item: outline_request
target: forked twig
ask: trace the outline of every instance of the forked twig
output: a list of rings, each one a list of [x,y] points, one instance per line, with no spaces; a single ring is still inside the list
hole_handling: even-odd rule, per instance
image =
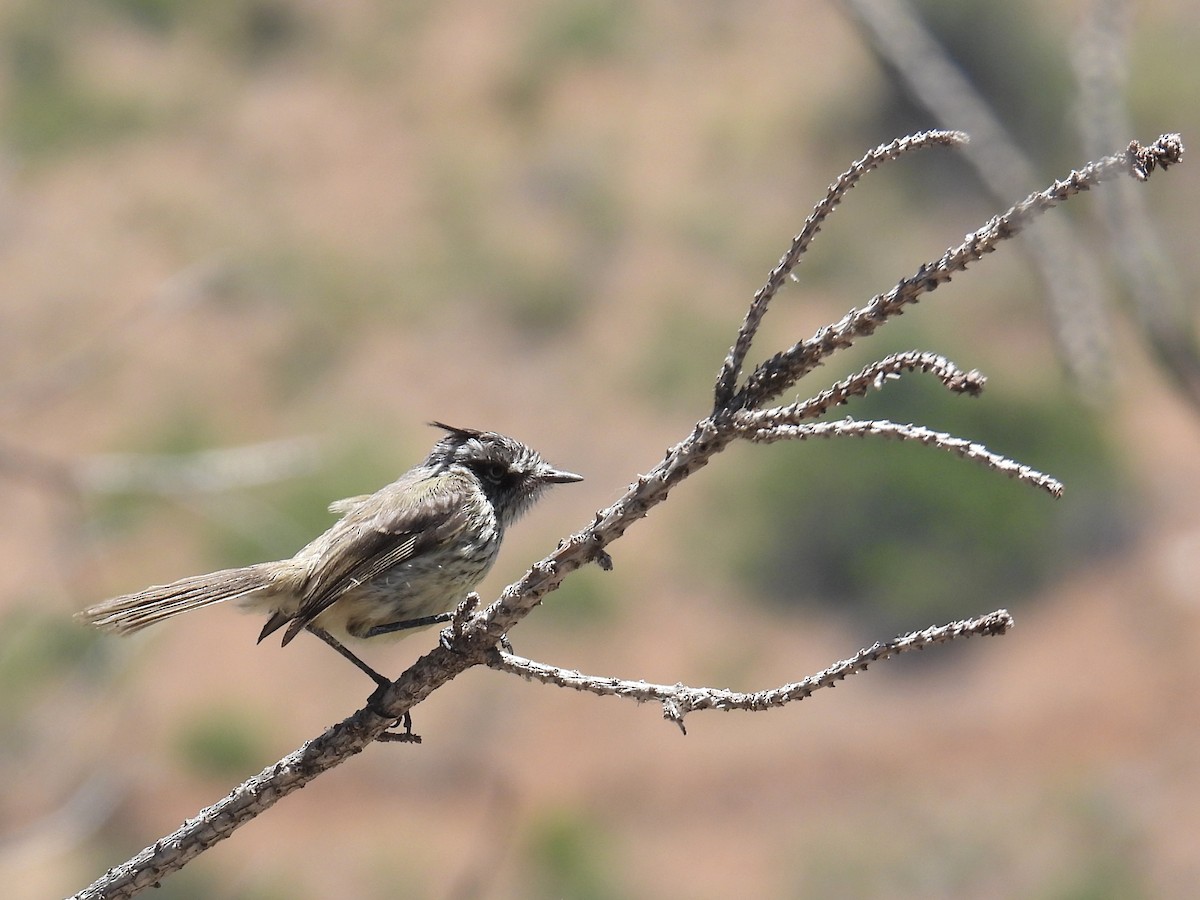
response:
[[[603,696],[610,696],[642,702],[655,701],[662,704],[664,718],[675,723],[685,734],[684,717],[690,712],[709,709],[727,711],[761,711],[782,706],[805,699],[820,689],[830,687],[854,674],[865,672],[870,664],[906,652],[964,637],[1003,635],[1014,623],[1009,613],[1002,609],[972,619],[962,620],[904,635],[885,642],[878,642],[854,655],[800,681],[762,691],[749,693],[706,687],[691,687],[683,684],[667,685],[582,674],[577,671],[551,666],[498,650],[489,658],[488,665],[492,668],[544,683]]]
[[[984,225],[936,261],[921,266],[914,275],[899,282],[892,290],[875,296],[862,310],[852,310],[838,322],[820,330],[812,337],[778,353],[759,365],[728,404],[732,409],[755,408],[786,390],[836,350],[848,348],[856,339],[872,334],[879,326],[969,266],[997,248],[998,244],[1022,232],[1036,218],[1069,198],[1125,174],[1144,182],[1157,167],[1166,168],[1182,159],[1183,146],[1178,134],[1167,134],[1146,147],[1133,140],[1125,150],[1093,162],[1042,191],[1034,193]]]
[[[1000,204],[1040,178],[1036,168],[959,66],[924,23],[910,0],[840,0],[839,4],[857,22],[872,49],[883,59],[907,92],[938,121],[965,129],[975,139],[963,154],[993,201]],[[1047,221],[1036,238],[1021,242],[1046,297],[1055,337],[1067,368],[1084,387],[1092,389],[1105,385],[1107,372],[1103,364],[1112,341],[1099,277],[1068,222],[1056,219]],[[1101,153],[1111,142],[1087,151]]]
[[[881,390],[888,382],[899,379],[904,372],[918,372],[932,374],[951,392],[977,396],[981,393],[986,383],[986,378],[976,370],[964,372],[946,358],[930,352],[914,350],[891,355],[868,365],[859,372],[839,382],[809,399],[786,406],[763,410],[741,410],[734,417],[740,427],[755,425],[763,426],[798,422],[818,417],[834,407],[848,403],[852,398],[864,396],[872,390]]]
[[[1040,488],[1057,498],[1063,494],[1063,485],[1052,477],[989,450],[981,444],[917,425],[896,423],[885,420],[865,420],[844,419],[839,421],[798,424],[778,424],[760,427],[748,426],[743,433],[746,438],[757,443],[770,443],[782,440],[802,440],[813,437],[824,438],[877,436],[921,443],[941,449],[977,463],[1007,476]]]
[[[733,395],[748,352],[771,300],[784,283],[819,232],[824,222],[861,178],[885,162],[897,160],[912,151],[933,146],[953,146],[968,143],[968,135],[959,131],[932,130],[901,138],[876,148],[854,163],[830,185],[824,198],[818,203],[765,283],[754,296],[742,325],[718,376],[715,392],[714,413],[726,407]]]

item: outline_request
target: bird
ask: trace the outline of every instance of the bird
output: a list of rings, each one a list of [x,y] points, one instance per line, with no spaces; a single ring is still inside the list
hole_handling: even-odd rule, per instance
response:
[[[346,638],[367,639],[401,633],[450,619],[450,613],[484,577],[493,565],[507,529],[552,485],[579,482],[582,476],[550,466],[533,448],[500,433],[453,426],[436,421],[429,424],[445,432],[424,460],[375,493],[336,501],[328,507],[340,519],[292,557],[194,576],[104,601],[77,614],[77,618],[100,629],[126,635],[192,610],[230,601],[247,611],[269,614],[257,640],[261,642],[282,628],[282,645],[287,645],[304,629],[315,634],[380,684],[390,683],[343,645]]]

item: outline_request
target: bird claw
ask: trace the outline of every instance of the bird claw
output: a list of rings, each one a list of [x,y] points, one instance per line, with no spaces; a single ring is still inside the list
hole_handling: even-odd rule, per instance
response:
[[[481,596],[475,592],[470,592],[457,606],[452,616],[450,629],[454,636],[460,636],[469,620],[481,603]]]
[[[422,737],[412,732],[412,720],[410,712],[406,712],[403,716],[392,725],[389,730],[383,732],[378,736],[377,740],[384,742],[422,744]],[[398,726],[403,726],[404,731],[393,731]]]
[[[450,616],[450,625],[439,633],[439,645],[445,649],[454,652],[459,652],[453,643],[462,636],[466,626],[481,602],[479,594],[471,591],[457,606]]]

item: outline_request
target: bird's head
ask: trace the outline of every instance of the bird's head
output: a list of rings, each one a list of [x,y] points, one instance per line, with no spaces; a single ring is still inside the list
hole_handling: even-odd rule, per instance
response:
[[[435,445],[424,464],[436,469],[454,466],[465,468],[478,480],[484,493],[492,504],[503,527],[507,527],[532,505],[546,488],[554,484],[582,481],[582,476],[555,468],[545,462],[538,452],[517,440],[499,433],[451,426],[433,421],[432,426],[444,429],[448,433]]]

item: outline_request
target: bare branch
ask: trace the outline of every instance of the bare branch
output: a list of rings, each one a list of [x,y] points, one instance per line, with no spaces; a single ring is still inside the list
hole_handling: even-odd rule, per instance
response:
[[[716,381],[714,411],[726,406],[733,395],[748,352],[770,302],[819,232],[824,221],[862,177],[885,162],[897,159],[911,151],[931,146],[951,146],[968,143],[968,135],[959,131],[926,131],[879,146],[854,163],[830,185],[824,198],[816,205],[787,251],[753,299],[733,345],[728,354]]]
[[[872,390],[882,389],[886,382],[898,379],[903,372],[918,371],[935,375],[951,392],[979,396],[986,383],[986,378],[976,370],[964,372],[946,358],[934,353],[914,350],[891,355],[868,365],[858,373],[839,382],[812,398],[786,406],[760,410],[741,410],[735,416],[735,422],[742,427],[753,425],[761,427],[788,423],[793,424],[818,417],[834,407],[845,404],[854,397],[864,396]]]
[[[742,433],[746,439],[760,443],[770,443],[782,440],[801,440],[813,437],[825,438],[878,436],[914,441],[936,447],[977,463],[1012,478],[1041,488],[1057,498],[1062,496],[1063,484],[1052,477],[989,450],[984,445],[913,424],[901,424],[883,420],[860,421],[848,418],[840,421],[791,425],[783,424],[761,427],[749,427]]]
[[[1035,219],[1076,194],[1126,173],[1144,181],[1157,166],[1166,167],[1181,160],[1183,148],[1178,134],[1166,134],[1145,148],[1135,141],[1123,152],[1104,157],[1027,198],[994,218],[956,247],[949,249],[938,261],[922,265],[914,275],[901,281],[890,291],[877,295],[861,310],[852,310],[837,323],[820,330],[811,338],[775,355],[760,365],[730,402],[732,409],[756,408],[790,387],[835,351],[849,347],[859,338],[868,336],[892,317],[902,314],[904,309],[995,249],[999,243],[1020,233]]]
[[[1041,180],[1037,170],[992,111],[988,103],[921,20],[912,3],[901,0],[839,0],[857,22],[874,50],[897,75],[909,93],[943,125],[965,129],[974,139],[965,156],[994,202],[1002,203]],[[1066,221],[1049,220],[1037,238],[1020,242],[1045,290],[1055,337],[1066,366],[1084,387],[1100,387],[1106,382],[1105,362],[1110,356],[1111,336],[1098,275]],[[1102,147],[1089,152],[1103,153]]]
[[[723,710],[762,711],[805,699],[821,688],[832,687],[849,676],[866,671],[870,664],[908,651],[923,649],[930,645],[978,635],[987,636],[1002,635],[1015,624],[1007,610],[1000,609],[980,617],[954,622],[901,636],[886,642],[878,642],[856,654],[800,681],[763,691],[746,693],[714,688],[656,684],[604,676],[586,675],[574,670],[555,667],[497,650],[489,658],[487,664],[492,668],[518,675],[526,679],[603,696],[613,696],[638,702],[655,701],[662,703],[664,718],[676,723],[685,734],[683,719],[689,712],[710,709]]]
[[[390,684],[375,691],[361,710],[237,788],[219,802],[76,895],[80,898],[129,897],[156,883],[306,782],[358,753],[435,690],[470,667],[495,661],[497,643],[571,572],[591,562],[610,567],[606,547],[669,495],[669,491],[739,437],[762,441],[820,436],[877,434],[918,441],[946,449],[1057,494],[1062,486],[1052,479],[969,442],[923,428],[881,421],[759,425],[738,416],[784,391],[828,355],[867,334],[1024,227],[1035,216],[1079,192],[1125,171],[1140,177],[1181,159],[1178,136],[1165,136],[1147,149],[1133,143],[1126,151],[1093,164],[1000,215],[940,259],[836,323],[762,363],[728,402],[704,419],[647,474],[639,477],[617,501],[597,514],[589,525],[567,538],[483,610],[473,613],[465,606],[439,644]],[[1001,634],[1012,624],[1006,612],[999,611],[989,616],[922,631],[866,650],[810,679],[753,697],[756,704],[774,705],[779,698],[797,699],[867,667],[873,661],[970,633]],[[681,724],[685,713],[702,708],[728,708],[736,694],[694,694],[675,688],[675,695],[658,697],[670,719]],[[872,369],[874,377],[887,377],[892,363],[882,362]],[[740,368],[735,341],[730,368],[735,382]],[[919,363],[913,366],[937,372],[941,365]],[[742,329],[752,338],[755,321]],[[942,369],[953,381],[957,370]],[[964,390],[973,381],[962,375]]]
[[[373,696],[365,707],[234,789],[226,796],[119,866],[112,868],[91,885],[74,895],[73,900],[105,900],[130,897],[158,884],[163,877],[184,867],[190,860],[231,835],[237,829],[325,771],[353,757],[390,728],[398,717],[380,716]],[[484,654],[465,653],[439,646],[412,665],[392,687],[388,696],[395,704],[410,708],[447,681],[468,668],[484,661]]]

